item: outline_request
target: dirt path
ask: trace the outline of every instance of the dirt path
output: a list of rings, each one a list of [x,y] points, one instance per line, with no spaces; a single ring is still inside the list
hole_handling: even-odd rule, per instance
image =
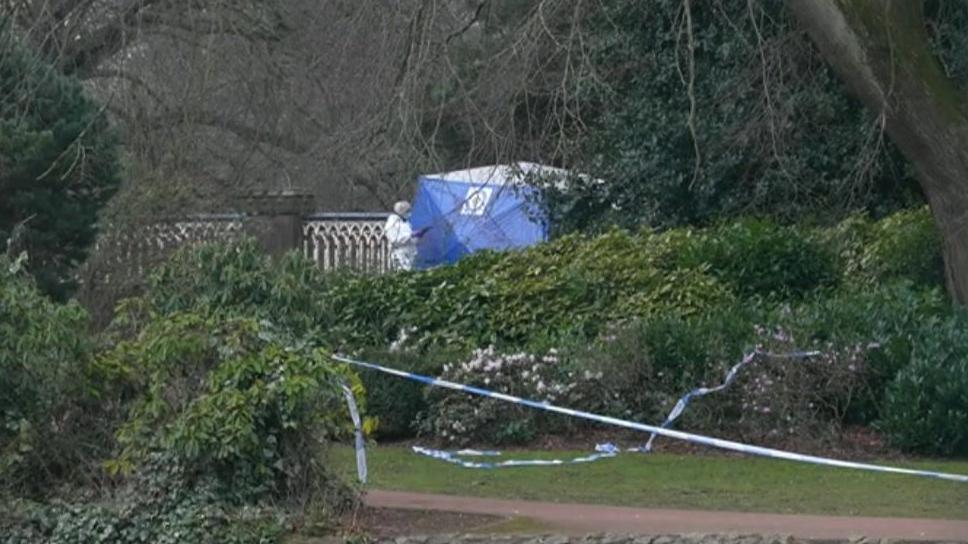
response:
[[[548,503],[373,490],[366,493],[366,504],[373,507],[429,510],[528,518],[555,532],[572,535],[604,532],[628,534],[735,533],[758,534],[789,534],[799,538],[826,539],[859,537],[916,540],[968,541],[968,521],[898,518],[844,517],[653,509],[592,505]]]

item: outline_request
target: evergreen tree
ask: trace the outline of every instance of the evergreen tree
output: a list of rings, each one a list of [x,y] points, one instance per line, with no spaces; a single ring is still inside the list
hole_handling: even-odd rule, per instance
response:
[[[115,192],[120,180],[119,141],[102,107],[88,97],[77,80],[59,73],[22,44],[9,25],[0,20],[0,244],[7,240],[9,252],[28,251],[29,268],[44,291],[57,298],[66,298],[73,289],[72,271],[84,258],[94,238],[98,211]]]

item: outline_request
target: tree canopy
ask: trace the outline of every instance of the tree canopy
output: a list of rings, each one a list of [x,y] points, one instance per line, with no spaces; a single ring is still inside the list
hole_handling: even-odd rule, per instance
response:
[[[771,215],[786,221],[808,215],[832,220],[863,208],[879,215],[918,201],[917,187],[898,150],[884,136],[878,119],[853,98],[780,4],[765,2],[693,2],[686,11],[682,0],[664,0],[653,2],[620,1],[603,5],[592,24],[592,58],[599,78],[585,92],[593,107],[581,145],[583,169],[608,183],[577,182],[578,189],[566,198],[562,214],[566,225],[585,227],[603,224],[666,226],[703,223],[741,214]]]

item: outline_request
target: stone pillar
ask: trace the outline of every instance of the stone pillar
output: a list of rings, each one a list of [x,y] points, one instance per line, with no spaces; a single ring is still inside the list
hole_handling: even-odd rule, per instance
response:
[[[279,256],[291,250],[300,250],[303,246],[303,217],[314,210],[314,195],[288,192],[280,193],[267,193],[248,195],[241,198],[240,207],[245,216],[243,220],[244,233],[258,240],[266,252],[273,256]]]

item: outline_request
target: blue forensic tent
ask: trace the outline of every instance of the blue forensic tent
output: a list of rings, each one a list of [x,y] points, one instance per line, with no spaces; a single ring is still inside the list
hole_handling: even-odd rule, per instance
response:
[[[568,173],[563,170],[531,163],[521,162],[515,164],[486,166],[438,174],[420,176],[412,210],[411,221],[414,230],[428,229],[418,244],[417,268],[425,268],[441,264],[454,263],[464,255],[483,249],[503,250],[529,246],[547,239],[548,233],[547,221],[540,205],[540,190],[525,182],[537,178],[545,179],[552,177],[563,179]]]

